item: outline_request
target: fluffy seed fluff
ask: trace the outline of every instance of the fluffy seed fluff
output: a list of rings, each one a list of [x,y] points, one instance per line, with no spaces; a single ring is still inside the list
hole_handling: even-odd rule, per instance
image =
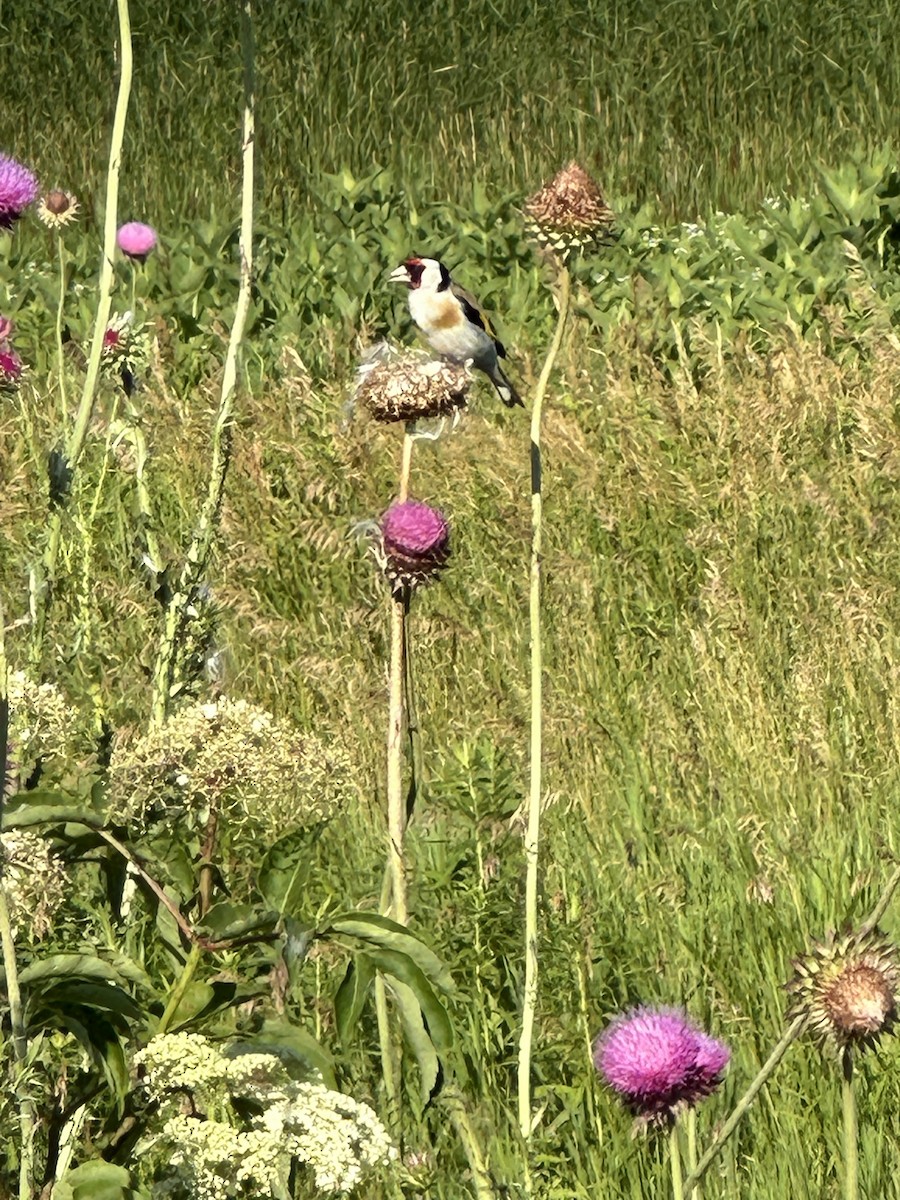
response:
[[[434,359],[425,352],[398,350],[383,342],[370,350],[358,369],[353,398],[376,420],[383,423],[406,422],[451,415],[464,406],[472,378],[464,366]]]
[[[526,201],[524,208],[528,221],[529,232],[542,244],[563,257],[584,247],[588,247],[603,240],[609,235],[616,217],[608,205],[598,184],[577,162],[572,161],[548,183]]]
[[[231,822],[259,829],[262,835],[274,838],[328,819],[347,803],[351,793],[349,760],[345,751],[333,741],[326,744],[317,736],[300,732],[293,725],[246,701],[221,698],[215,701],[194,703],[173,714],[161,727],[132,741],[120,736],[114,746],[109,769],[110,816],[119,823],[147,826],[162,820],[177,820],[187,815],[204,822],[212,811],[226,814]]]
[[[228,1055],[199,1035],[181,1033],[155,1037],[135,1059],[143,1072],[143,1085],[158,1104],[161,1130],[145,1143],[148,1151],[161,1143],[165,1153],[154,1170],[158,1184],[187,1185],[191,1195],[212,1200],[285,1194],[293,1160],[309,1170],[318,1191],[330,1195],[349,1191],[373,1170],[391,1162],[397,1154],[381,1121],[369,1106],[317,1083],[292,1080],[279,1058],[269,1054],[243,1053]]]
[[[6,155],[0,154],[0,229],[11,229],[27,207],[34,201],[38,193],[38,185],[34,174],[27,168],[16,160]]]
[[[874,1046],[882,1034],[890,1032],[897,1018],[898,990],[900,986],[900,955],[896,946],[877,929],[863,935],[851,933],[840,936],[831,935],[794,961],[794,974],[787,986],[791,999],[787,1018],[792,1021],[801,1015],[807,1017],[809,1031],[823,1050],[838,1053],[849,1047],[864,1050]]]
[[[444,514],[426,504],[411,500],[393,504],[383,515],[380,522],[381,544],[379,557],[394,594],[406,588],[412,589],[431,582],[445,566],[450,554],[450,526]]]
[[[597,1040],[594,1051],[595,1066],[610,1088],[614,1090],[641,1121],[661,1124],[672,1120],[682,1108],[691,1107],[716,1090],[730,1057],[729,1047],[703,1032],[679,1009],[639,1007],[616,1018]]]

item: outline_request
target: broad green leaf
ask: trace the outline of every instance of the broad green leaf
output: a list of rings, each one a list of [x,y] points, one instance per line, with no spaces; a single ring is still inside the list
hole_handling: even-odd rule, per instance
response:
[[[206,914],[202,923],[198,928],[212,936],[217,942],[246,936],[274,929],[278,920],[278,914],[270,911],[262,911],[251,905],[223,901],[212,906]]]
[[[265,903],[280,914],[293,913],[305,891],[305,883],[310,849],[319,831],[315,829],[297,831],[279,840],[266,852],[259,869],[257,884]]]
[[[68,1006],[79,1006],[89,1009],[95,1009],[113,1013],[128,1020],[139,1020],[143,1015],[143,1010],[128,993],[111,983],[99,983],[77,980],[73,981],[55,982],[43,988],[40,993],[40,1005],[45,1006],[53,1005],[62,1009]]]
[[[373,948],[370,953],[374,965],[384,974],[393,976],[408,987],[415,995],[427,1024],[432,1040],[439,1051],[448,1051],[453,1041],[453,1028],[447,1013],[424,974],[412,960],[404,954],[384,948]]]
[[[435,1046],[423,1021],[421,1008],[416,994],[402,982],[391,976],[385,976],[385,984],[394,1001],[400,1016],[405,1039],[415,1058],[420,1072],[422,1103],[427,1104],[439,1092],[442,1076],[440,1060]]]
[[[94,956],[74,954],[56,954],[31,964],[20,973],[19,980],[22,985],[29,985],[62,978],[104,980],[116,983],[122,982],[119,973],[109,964]]]
[[[102,822],[97,811],[92,808],[89,799],[56,792],[34,791],[26,793],[18,793],[7,802],[2,811],[2,829],[28,828],[43,825],[73,823],[95,826]]]
[[[379,914],[364,912],[356,912],[340,915],[329,922],[321,935],[336,934],[350,937],[402,953],[412,960],[434,985],[448,993],[454,991],[454,985],[448,969],[439,957],[405,927]]]
[[[236,1043],[229,1049],[273,1054],[281,1060],[290,1074],[303,1079],[308,1078],[311,1072],[318,1072],[328,1087],[336,1088],[333,1056],[309,1032],[284,1020],[269,1020],[264,1022],[258,1034],[251,1040]]]
[[[371,958],[364,953],[359,953],[348,964],[344,977],[335,997],[335,1013],[337,1032],[342,1044],[349,1045],[354,1037],[360,1016],[365,1005],[375,972],[375,968]]]
[[[53,1188],[53,1200],[128,1200],[136,1194],[131,1189],[131,1177],[128,1170],[120,1166],[101,1160],[96,1160],[84,1164],[68,1172]]]

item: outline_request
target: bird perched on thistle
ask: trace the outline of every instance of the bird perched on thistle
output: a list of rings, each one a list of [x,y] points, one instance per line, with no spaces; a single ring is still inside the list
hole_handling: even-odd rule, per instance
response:
[[[506,351],[494,332],[488,319],[473,296],[454,282],[445,266],[435,259],[411,257],[395,269],[389,277],[390,281],[404,283],[409,289],[409,305],[411,316],[433,349],[444,358],[460,364],[468,362],[487,375],[505,405],[509,407],[525,405],[501,367],[499,360],[506,357]]]

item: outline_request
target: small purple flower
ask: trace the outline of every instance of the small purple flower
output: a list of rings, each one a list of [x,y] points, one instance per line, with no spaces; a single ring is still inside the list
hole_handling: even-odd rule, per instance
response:
[[[682,1011],[670,1008],[639,1007],[617,1018],[596,1041],[594,1053],[594,1064],[607,1083],[642,1120],[663,1122],[672,1118],[679,1107],[690,1107],[715,1091],[730,1057],[729,1048],[708,1035],[692,1023]]]
[[[445,565],[450,553],[450,525],[443,513],[423,503],[409,500],[392,505],[381,517],[382,545],[386,572],[395,592],[404,587],[412,588],[428,582]]]
[[[31,171],[13,158],[0,154],[0,229],[10,229],[28,206],[34,201],[38,193],[37,180]]]
[[[117,234],[117,243],[120,249],[129,257],[137,261],[144,262],[157,244],[157,233],[151,226],[138,222],[129,222],[120,227]]]

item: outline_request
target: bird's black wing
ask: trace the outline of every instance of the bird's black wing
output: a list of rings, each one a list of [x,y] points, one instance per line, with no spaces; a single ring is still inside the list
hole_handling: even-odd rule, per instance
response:
[[[506,358],[506,352],[504,347],[497,337],[487,317],[478,307],[474,297],[464,289],[454,284],[452,293],[459,299],[466,317],[470,322],[485,331],[494,342],[498,357]]]

